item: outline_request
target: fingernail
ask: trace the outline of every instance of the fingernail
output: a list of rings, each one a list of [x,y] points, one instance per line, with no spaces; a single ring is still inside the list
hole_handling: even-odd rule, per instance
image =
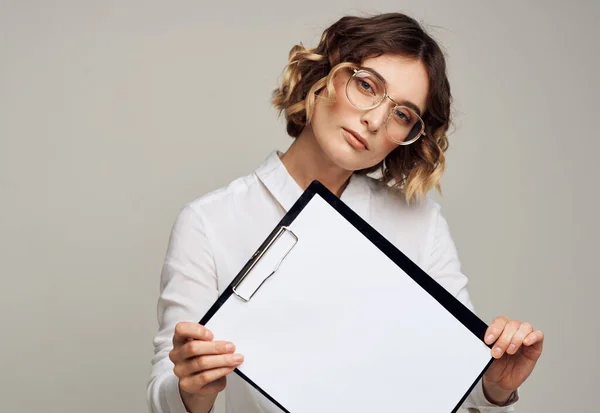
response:
[[[513,352],[515,350],[515,346],[514,344],[510,344],[509,348],[508,349],[509,352]]]
[[[494,355],[498,357],[502,354],[502,350],[498,347],[497,346],[494,350]]]
[[[488,343],[489,343],[493,342],[494,336],[493,334],[489,334],[486,339]]]
[[[207,330],[205,332],[205,337],[210,340],[211,339],[213,338],[213,333],[211,331]]]
[[[240,354],[235,354],[233,357],[234,361],[239,362],[241,362],[243,360],[243,356]]]
[[[234,345],[231,343],[227,343],[225,347],[227,352],[230,352],[234,350]]]

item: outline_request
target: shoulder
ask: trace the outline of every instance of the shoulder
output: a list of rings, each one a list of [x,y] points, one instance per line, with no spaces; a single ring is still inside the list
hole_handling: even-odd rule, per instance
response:
[[[256,191],[259,184],[255,172],[242,176],[220,187],[189,201],[184,205],[184,209],[188,209],[193,211],[197,214],[203,214],[213,210],[221,211],[236,204],[236,201],[241,198],[245,198],[250,194]]]
[[[209,221],[213,223],[210,226],[215,224],[215,217],[223,217],[225,221],[234,214],[234,207],[239,205],[242,199],[249,199],[256,191],[259,185],[258,179],[253,172],[247,175],[239,177],[224,185],[188,201],[181,205],[176,215],[172,230],[175,233],[194,231],[204,233],[208,230],[207,226]]]
[[[393,244],[419,265],[425,265],[431,250],[437,229],[440,215],[440,204],[428,196],[411,202],[407,202],[402,192],[385,185],[374,179],[365,177],[361,179],[368,183],[370,195],[370,224]]]
[[[394,216],[408,216],[414,219],[429,219],[439,215],[441,207],[439,203],[428,196],[409,202],[408,203],[402,191],[391,187],[382,183],[375,179],[364,176],[359,177],[366,182],[371,192],[372,201],[378,213],[385,213]]]

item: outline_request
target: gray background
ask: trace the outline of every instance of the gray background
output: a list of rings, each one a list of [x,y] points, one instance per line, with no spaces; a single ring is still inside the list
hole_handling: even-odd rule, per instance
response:
[[[455,102],[456,125],[451,136],[444,199],[436,195],[451,226],[478,313],[487,322],[500,313],[531,322],[547,334],[544,355],[524,388],[518,412],[597,412],[598,360],[598,241],[598,142],[599,3],[594,1],[364,1],[188,1],[0,1],[0,256],[2,279],[0,290],[1,349],[0,356],[0,410],[7,412],[146,412],[145,388],[149,373],[160,270],[171,226],[182,204],[253,170],[275,148],[285,150],[291,141],[268,101],[293,44],[315,45],[323,29],[345,13],[404,11],[423,21],[446,50]]]

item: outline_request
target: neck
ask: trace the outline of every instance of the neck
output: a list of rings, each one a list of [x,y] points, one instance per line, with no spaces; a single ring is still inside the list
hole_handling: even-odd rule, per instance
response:
[[[317,142],[311,127],[307,125],[299,136],[281,157],[282,162],[292,177],[304,191],[313,180],[318,180],[333,193],[340,197],[351,177],[353,171],[345,170],[337,165],[325,154],[320,146]]]

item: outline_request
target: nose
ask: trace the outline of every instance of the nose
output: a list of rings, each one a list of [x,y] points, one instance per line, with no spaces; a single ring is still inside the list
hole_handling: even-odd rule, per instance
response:
[[[366,111],[362,114],[361,119],[361,123],[366,126],[369,131],[373,133],[377,133],[385,122],[390,109],[386,103],[384,102],[376,107],[372,109]]]

